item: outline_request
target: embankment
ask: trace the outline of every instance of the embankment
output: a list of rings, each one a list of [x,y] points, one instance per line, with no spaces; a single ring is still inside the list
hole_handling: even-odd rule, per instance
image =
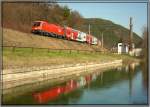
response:
[[[25,33],[10,29],[8,29],[4,28],[3,31],[3,45],[5,46],[9,46],[24,47],[28,47],[41,48],[58,49],[70,49],[81,50],[85,50],[85,49],[90,51],[95,50],[101,50],[101,46],[99,45],[89,45],[85,43],[76,42],[74,41],[70,41],[62,39],[55,38],[51,37],[41,36],[42,35],[37,35],[30,33]]]
[[[5,69],[17,67],[28,66],[45,66],[50,65],[71,63],[75,62],[79,63],[86,62],[89,56],[85,56],[84,52],[79,51],[75,52],[72,52],[70,56],[68,53],[70,53],[69,50],[87,50],[86,54],[89,51],[99,51],[101,50],[101,46],[97,45],[89,45],[85,43],[83,43],[61,39],[32,34],[30,33],[25,33],[9,29],[4,28],[3,31],[3,68]],[[15,47],[15,51],[12,51],[12,46]],[[22,48],[24,47],[30,47],[28,48]],[[57,49],[62,49],[62,51],[61,51]],[[6,46],[10,46],[11,47],[6,47]],[[34,48],[34,51],[31,49]],[[63,50],[65,50],[66,49],[65,53]],[[91,56],[95,55],[93,54],[94,55],[89,55]],[[19,47],[21,48],[16,48]],[[40,48],[42,49],[37,49]],[[46,50],[49,49],[48,51]],[[79,52],[80,54],[77,53]],[[77,58],[80,57],[82,58]],[[68,48],[68,52],[67,50]]]
[[[116,60],[107,62],[99,63],[94,63],[78,64],[70,66],[57,66],[48,68],[39,68],[33,69],[35,68],[30,69],[30,67],[27,72],[27,69],[21,69],[15,70],[16,72],[10,70],[12,69],[3,70],[3,75],[2,73],[3,81],[3,90],[11,88],[25,85],[30,84],[38,83],[44,81],[52,81],[56,79],[57,80],[62,81],[66,79],[67,77],[72,76],[78,76],[83,73],[87,73],[86,74],[95,70],[98,69],[106,68],[111,67],[117,66],[122,64],[122,60]]]
[[[97,63],[107,61],[109,61],[121,59],[124,61],[126,60],[127,63],[132,60],[132,61],[137,59],[127,55],[121,55],[110,53],[95,52],[101,50],[101,46],[97,45],[89,45],[85,43],[82,43],[71,41],[60,39],[31,34],[32,33],[25,33],[9,29],[4,28],[3,31],[3,69],[10,69],[26,67],[34,67],[39,68],[39,66],[43,67],[44,66],[48,66],[70,64],[76,64],[80,63],[93,62]],[[4,47],[6,46],[12,46],[10,47]],[[68,50],[71,49],[72,51]],[[21,48],[16,48],[19,47]],[[27,48],[22,48],[25,47]],[[37,49],[40,48],[42,49]],[[88,51],[83,51],[86,50]]]

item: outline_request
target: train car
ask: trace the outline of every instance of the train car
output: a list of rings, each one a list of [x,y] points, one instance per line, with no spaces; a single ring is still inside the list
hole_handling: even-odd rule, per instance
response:
[[[86,41],[88,44],[92,44],[92,36],[88,34],[86,36]]]
[[[76,40],[78,35],[78,31],[69,27],[65,27],[65,32],[64,30],[65,34],[67,40]]]
[[[71,40],[72,40],[76,41],[78,36],[79,32],[78,30],[72,29],[72,33]]]
[[[64,38],[64,28],[60,26],[54,24],[50,24],[45,21],[37,21],[33,22],[33,24],[31,32],[33,33],[40,34],[44,35],[57,37]]]
[[[98,42],[97,38],[93,36],[92,39],[92,44],[94,45],[98,44]]]
[[[65,32],[64,30],[65,34],[65,36],[67,40],[71,40],[71,36],[73,35],[72,32],[72,28],[68,27],[66,27],[64,28]]]
[[[76,41],[82,42],[86,42],[86,33],[79,31],[78,30],[78,35]]]

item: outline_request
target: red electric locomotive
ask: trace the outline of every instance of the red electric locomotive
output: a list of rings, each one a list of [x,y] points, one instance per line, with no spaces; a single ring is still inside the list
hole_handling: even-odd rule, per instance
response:
[[[50,24],[45,21],[35,21],[33,24],[31,33],[32,31],[32,33],[36,33],[49,36],[60,37],[64,38],[64,28],[60,26],[54,24]]]

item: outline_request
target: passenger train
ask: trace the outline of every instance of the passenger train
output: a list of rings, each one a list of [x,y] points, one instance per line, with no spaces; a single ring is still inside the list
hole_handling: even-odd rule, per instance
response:
[[[49,23],[45,21],[34,21],[33,24],[31,31],[32,33],[36,34],[40,34],[46,36],[54,37],[59,38],[63,38],[69,40],[77,41],[80,42],[84,42],[82,43],[86,42],[86,43],[95,45],[98,44],[98,39],[95,37],[91,35],[78,30],[76,30],[70,27],[62,27],[58,25]]]

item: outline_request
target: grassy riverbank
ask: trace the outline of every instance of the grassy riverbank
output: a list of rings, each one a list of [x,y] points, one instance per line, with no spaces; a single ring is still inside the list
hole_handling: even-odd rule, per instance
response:
[[[33,53],[31,49],[32,48],[18,48],[14,51],[13,52],[11,48],[3,48],[3,65],[4,69],[9,68],[31,66],[47,66],[52,65],[69,64],[81,63],[94,62],[102,62],[109,61],[117,59],[123,59],[124,61],[124,62],[128,63],[134,61],[136,61],[139,60],[135,58],[128,55],[122,55],[107,53],[96,53],[77,51],[71,51],[71,54],[69,50],[67,51],[52,50],[48,52],[48,50],[44,49],[34,49]]]

